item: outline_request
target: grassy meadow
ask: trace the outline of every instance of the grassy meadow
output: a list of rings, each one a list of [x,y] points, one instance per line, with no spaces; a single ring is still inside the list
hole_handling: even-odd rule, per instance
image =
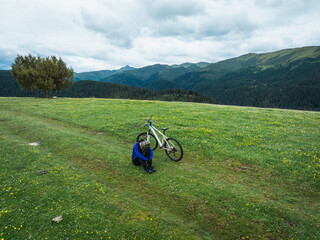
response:
[[[268,109],[189,103],[107,99],[66,99],[0,98],[0,239],[195,239],[320,239],[320,113],[288,110]],[[131,152],[137,135],[146,130],[143,126],[149,115],[153,115],[153,123],[158,129],[170,127],[166,134],[180,141],[184,149],[184,158],[179,162],[172,162],[161,149],[154,151],[154,166],[158,172],[149,175],[131,163]],[[62,215],[63,220],[56,223],[51,220]],[[29,146],[30,142],[40,142],[39,146]],[[41,176],[38,171],[49,171]]]

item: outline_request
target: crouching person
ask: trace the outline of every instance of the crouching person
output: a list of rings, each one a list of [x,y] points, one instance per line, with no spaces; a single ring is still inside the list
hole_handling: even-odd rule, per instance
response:
[[[153,155],[153,151],[150,147],[150,142],[148,141],[143,141],[143,140],[136,143],[133,148],[132,157],[132,163],[137,166],[141,165],[143,166],[146,173],[152,173],[156,171],[153,167],[152,164]]]

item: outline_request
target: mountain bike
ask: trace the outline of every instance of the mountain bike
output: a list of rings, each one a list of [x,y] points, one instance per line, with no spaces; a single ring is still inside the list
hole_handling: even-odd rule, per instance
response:
[[[142,140],[146,140],[150,142],[150,146],[154,151],[158,146],[159,145],[161,149],[165,150],[166,154],[171,160],[176,161],[176,162],[181,160],[183,156],[183,150],[181,145],[176,139],[169,137],[165,136],[165,131],[169,129],[170,128],[163,128],[163,133],[159,131],[156,127],[153,126],[151,120],[152,116],[150,116],[144,126],[145,128],[149,123],[149,128],[147,132],[143,132],[139,134],[137,138],[137,142]],[[160,139],[158,135],[158,133],[160,135]]]

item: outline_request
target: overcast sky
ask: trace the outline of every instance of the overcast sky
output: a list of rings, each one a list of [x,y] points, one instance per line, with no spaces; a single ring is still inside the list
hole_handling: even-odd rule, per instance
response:
[[[71,67],[77,72],[81,72],[108,69],[117,69],[126,65],[138,67],[159,63],[164,64],[178,64],[186,62],[215,62],[251,52],[258,53],[274,51],[282,49],[306,46],[320,46],[320,0],[314,0],[89,0],[0,0],[0,69],[10,69],[15,56],[29,54],[43,56],[59,56]]]

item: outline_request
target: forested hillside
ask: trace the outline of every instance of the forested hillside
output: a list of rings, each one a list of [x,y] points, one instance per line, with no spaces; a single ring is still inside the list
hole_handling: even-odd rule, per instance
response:
[[[180,88],[192,90],[196,90],[208,96],[213,97],[223,104],[242,105],[247,106],[268,107],[313,110],[320,110],[320,47],[302,47],[304,48],[288,49],[275,52],[259,54],[252,53],[205,66],[197,66],[200,68],[191,70],[190,66],[182,71],[189,71],[184,73],[178,68],[171,68],[161,65],[156,65],[117,74],[105,79],[105,81],[122,83],[133,86],[143,87],[149,89],[163,89]],[[138,74],[143,71],[144,75]]]
[[[320,57],[315,58],[309,58],[297,60],[285,65],[279,65],[264,69],[263,67],[255,66],[241,69],[227,74],[213,82],[211,81],[205,81],[193,88],[209,96],[214,96],[219,101],[226,104],[247,105],[251,106],[284,108],[299,109],[320,110]]]
[[[218,103],[215,99],[205,96],[198,92],[192,90],[176,89],[171,89],[159,91],[155,91],[134,87],[112,83],[108,83],[86,80],[88,81],[81,81],[75,82],[68,90],[61,92],[49,92],[50,96],[69,97],[83,98],[86,97],[109,98],[134,99],[149,100],[178,101],[212,103]],[[10,71],[4,70],[6,71],[0,71],[0,96],[7,97],[43,97],[43,93],[40,91],[32,92],[34,91],[21,91],[17,81],[13,80]]]
[[[186,63],[178,65],[165,65],[157,64],[136,69],[127,66],[118,70],[108,71],[108,70],[75,74],[76,79],[98,80],[98,83],[78,81],[70,89],[63,93],[54,93],[60,96],[87,97],[95,96],[95,97],[173,100],[180,101],[213,102],[217,101],[223,104],[233,105],[296,109],[307,110],[320,110],[320,46],[281,50],[274,52],[258,54],[251,53],[216,63]],[[0,96],[42,96],[42,93],[34,93],[29,91],[21,92],[17,83],[10,78],[10,71],[1,71],[0,76]],[[148,90],[168,90],[172,90],[163,92],[147,91]],[[191,92],[173,89],[193,90]],[[116,83],[121,85],[112,85]],[[130,87],[139,87],[133,89]]]
[[[279,66],[286,66],[289,64],[298,60],[298,61],[310,58],[316,58],[320,56],[320,47],[302,47],[304,48],[287,49],[279,51],[267,53],[258,54],[252,53],[218,62],[219,63],[213,63],[209,65],[191,73],[181,76],[175,80],[176,83],[189,89],[195,88],[199,83],[219,81],[218,79],[230,73],[235,72],[239,70],[254,67],[260,67],[259,71],[260,70],[264,70],[268,68],[273,68]],[[237,77],[233,80],[237,83]],[[288,73],[292,69],[287,69]]]

